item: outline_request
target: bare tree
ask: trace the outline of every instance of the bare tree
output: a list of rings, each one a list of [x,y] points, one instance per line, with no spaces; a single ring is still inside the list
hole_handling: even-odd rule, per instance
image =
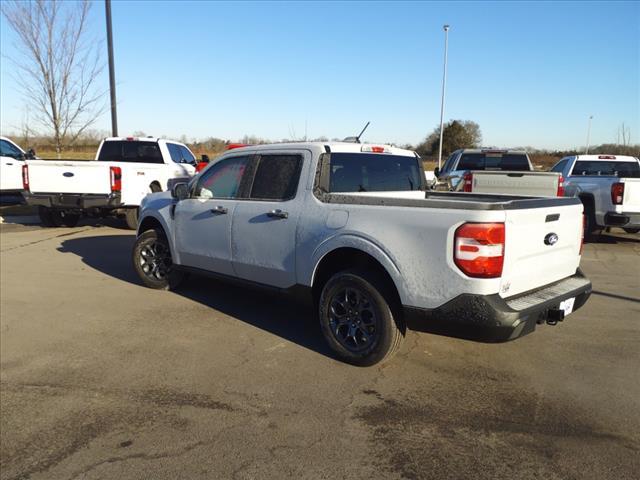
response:
[[[1,9],[8,23],[15,31],[19,39],[15,57],[11,57],[17,68],[15,75],[35,120],[43,126],[52,131],[58,158],[65,147],[73,144],[82,133],[104,112],[105,106],[100,101],[106,91],[97,89],[96,81],[104,66],[101,61],[99,42],[87,36],[87,21],[91,5],[89,1],[32,0],[24,1],[2,1]]]

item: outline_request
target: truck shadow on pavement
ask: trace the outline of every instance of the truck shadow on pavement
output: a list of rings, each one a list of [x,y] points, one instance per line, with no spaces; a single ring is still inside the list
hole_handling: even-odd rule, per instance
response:
[[[239,286],[207,278],[192,275],[176,290],[166,295],[178,295],[187,298],[313,351],[334,358],[324,341],[317,321],[310,305],[285,295],[245,286]],[[136,235],[110,235],[69,239],[62,242],[61,246],[58,250],[63,253],[72,253],[79,256],[86,265],[102,273],[131,284],[142,285],[133,269],[131,262],[131,254]]]

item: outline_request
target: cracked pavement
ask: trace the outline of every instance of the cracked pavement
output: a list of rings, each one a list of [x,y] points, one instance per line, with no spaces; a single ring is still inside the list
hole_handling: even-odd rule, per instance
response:
[[[103,227],[89,221],[74,229],[46,229],[7,224],[0,225],[0,479],[210,479],[297,478],[322,479],[475,479],[510,478],[581,479],[632,478],[640,467],[640,235],[606,234],[599,244],[586,244],[582,267],[594,284],[594,294],[586,306],[555,327],[543,326],[531,335],[506,344],[485,344],[437,335],[410,332],[395,360],[381,367],[357,368],[335,361],[323,343],[309,307],[280,296],[193,277],[177,292],[153,291],[140,286],[129,263],[134,235],[114,221]]]

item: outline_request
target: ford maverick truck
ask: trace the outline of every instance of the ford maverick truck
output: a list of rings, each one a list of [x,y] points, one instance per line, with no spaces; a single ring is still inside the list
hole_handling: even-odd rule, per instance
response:
[[[170,290],[190,272],[290,292],[307,292],[314,303],[326,341],[340,359],[359,365],[371,365],[387,359],[398,349],[409,325],[416,329],[435,321],[458,325],[496,341],[513,339],[533,331],[539,323],[555,324],[582,306],[590,295],[591,283],[579,270],[582,245],[582,205],[577,198],[543,198],[428,191],[420,158],[413,152],[384,145],[349,143],[297,143],[241,147],[225,153],[187,184],[176,184],[170,192],[151,194],[143,200],[132,258],[134,267],[145,286]]]

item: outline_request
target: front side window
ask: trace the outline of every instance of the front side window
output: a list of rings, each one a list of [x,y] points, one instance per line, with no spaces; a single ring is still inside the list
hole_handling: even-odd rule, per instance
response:
[[[23,153],[19,149],[9,142],[5,140],[0,140],[0,155],[3,156],[15,158],[23,158]]]
[[[223,159],[217,162],[206,170],[198,180],[193,193],[193,198],[229,198],[227,199],[237,198],[240,190],[240,186],[244,175],[249,165],[250,157],[246,156],[240,156]]]
[[[422,178],[424,174],[418,159],[414,157],[380,154],[345,153],[332,153],[330,157],[330,165],[329,192],[399,191],[420,190],[422,186]]]
[[[195,156],[191,153],[187,147],[183,146],[178,146],[178,147],[180,154],[181,161],[184,163],[188,163],[192,164],[195,163]]]
[[[250,198],[260,200],[274,200],[279,201],[288,200],[294,197],[296,192],[300,175],[300,170],[302,163],[302,157],[298,155],[273,154],[275,155],[261,155],[258,165],[251,190]]]

